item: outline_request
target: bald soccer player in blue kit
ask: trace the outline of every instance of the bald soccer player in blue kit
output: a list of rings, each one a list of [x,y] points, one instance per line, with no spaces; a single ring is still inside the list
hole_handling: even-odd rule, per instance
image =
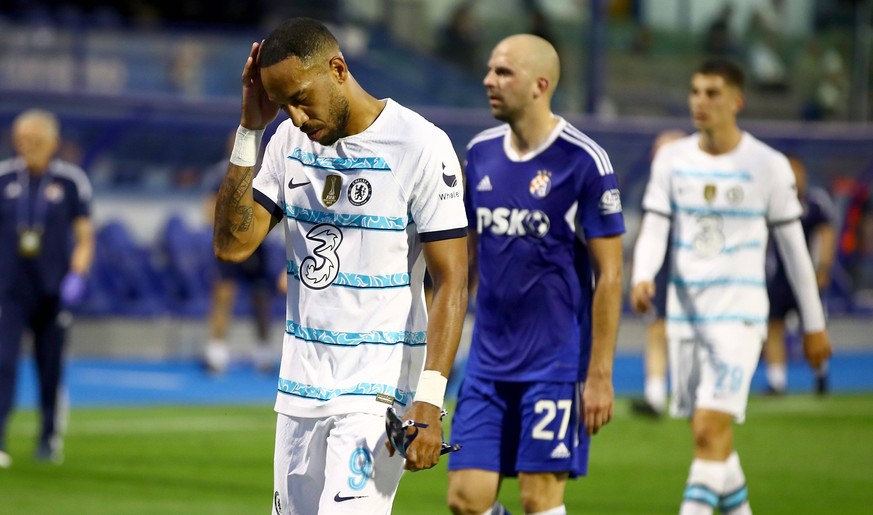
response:
[[[622,250],[621,235],[625,232],[617,180],[606,152],[590,138],[551,111],[551,99],[559,78],[559,58],[551,44],[539,37],[525,34],[506,38],[493,49],[484,81],[493,115],[505,124],[479,133],[469,144],[465,172],[472,281],[478,278],[475,325],[467,369],[453,421],[452,441],[463,447],[449,458],[449,506],[455,514],[505,513],[496,498],[503,477],[518,477],[524,513],[558,515],[566,513],[563,497],[567,479],[587,474],[589,438],[611,419],[614,402],[612,368],[621,303]]]

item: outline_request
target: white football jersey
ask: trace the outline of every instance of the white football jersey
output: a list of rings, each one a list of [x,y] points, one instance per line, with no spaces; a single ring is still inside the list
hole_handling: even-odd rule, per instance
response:
[[[281,219],[285,230],[288,283],[286,329],[275,410],[291,416],[320,417],[352,412],[365,412],[382,415],[389,404],[405,411],[410,405],[425,358],[427,317],[423,291],[424,266],[420,243],[463,236],[467,233],[459,162],[447,134],[419,115],[389,99],[383,111],[368,129],[325,147],[311,140],[288,120],[281,124],[268,144],[261,169],[254,180],[255,200]]]
[[[699,133],[665,145],[657,154],[652,165],[652,175],[643,199],[643,209],[671,218],[671,247],[673,252],[668,291],[667,316],[671,337],[683,338],[695,336],[695,331],[710,334],[724,323],[743,323],[758,327],[764,337],[769,307],[765,279],[765,257],[769,226],[792,221],[800,217],[802,211],[797,195],[794,176],[786,157],[747,133],[743,133],[739,144],[733,151],[719,155],[708,154],[699,148]]]

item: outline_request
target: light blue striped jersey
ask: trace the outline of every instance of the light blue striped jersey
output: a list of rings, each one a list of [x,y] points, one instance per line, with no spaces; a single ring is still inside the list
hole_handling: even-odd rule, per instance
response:
[[[769,226],[790,222],[799,218],[802,210],[797,198],[794,176],[786,157],[747,133],[743,133],[738,147],[726,154],[712,155],[700,150],[698,133],[665,145],[653,159],[651,178],[643,199],[643,209],[672,218],[671,235],[672,258],[667,305],[667,318],[671,337],[685,338],[711,331],[726,323],[744,323],[756,326],[764,337],[769,303],[765,280],[765,257]]]
[[[286,268],[288,275],[287,318],[276,406],[278,412],[294,416],[319,417],[352,412],[365,412],[383,415],[387,405],[409,406],[424,362],[427,319],[422,286],[425,267],[420,255],[422,242],[465,236],[466,226],[459,162],[447,135],[421,116],[389,99],[379,117],[364,132],[343,138],[328,147],[312,141],[288,120],[281,124],[267,146],[263,164],[254,182],[256,200],[283,221],[286,241]]]

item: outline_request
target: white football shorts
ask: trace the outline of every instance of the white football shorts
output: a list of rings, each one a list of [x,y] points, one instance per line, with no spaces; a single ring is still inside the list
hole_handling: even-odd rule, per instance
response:
[[[670,412],[673,417],[690,418],[696,409],[707,409],[731,414],[738,424],[744,421],[751,381],[758,363],[763,343],[759,328],[742,324],[730,324],[708,332],[708,338],[669,338],[669,357],[671,380],[671,401]]]
[[[384,417],[366,413],[354,413],[320,418],[294,418],[278,413],[274,460],[274,478],[273,515],[352,514],[389,514],[403,469],[404,459],[400,456],[389,457],[384,444],[386,437]]]

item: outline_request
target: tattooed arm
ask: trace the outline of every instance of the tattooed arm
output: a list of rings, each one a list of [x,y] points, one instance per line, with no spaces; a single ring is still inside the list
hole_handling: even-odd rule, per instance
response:
[[[276,221],[264,207],[254,201],[253,196],[252,181],[254,174],[254,167],[243,167],[230,163],[216,200],[214,222],[213,245],[216,256],[223,261],[241,262],[248,258],[261,243]]]
[[[252,183],[254,175],[254,166],[242,166],[231,162],[218,192],[215,208],[213,243],[214,251],[219,260],[241,262],[250,256],[277,222],[264,207],[254,201]],[[254,42],[242,74],[242,110],[240,126],[251,131],[262,131],[278,114],[279,106],[269,100],[260,78],[259,56],[260,44]],[[258,137],[254,149],[254,156],[257,156]],[[240,132],[236,140],[239,145]],[[256,161],[252,155],[250,162]]]

